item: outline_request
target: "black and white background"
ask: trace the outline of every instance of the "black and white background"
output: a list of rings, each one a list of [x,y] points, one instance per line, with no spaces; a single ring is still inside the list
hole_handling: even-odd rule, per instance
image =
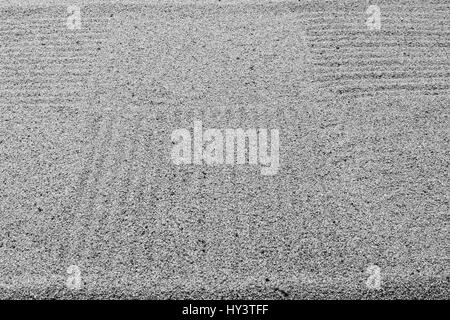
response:
[[[448,299],[449,295],[449,5],[448,0],[236,1],[158,1],[154,0],[114,1],[17,1],[0,0],[0,299],[66,299],[353,299],[376,298],[399,299]],[[195,119],[202,121],[205,128],[262,128],[280,130],[280,167],[276,175],[262,176],[258,165],[173,165],[171,133],[178,128],[192,128]],[[369,5],[380,8],[380,29],[370,29],[367,23]],[[79,7],[80,24],[70,27],[72,11],[67,8]]]

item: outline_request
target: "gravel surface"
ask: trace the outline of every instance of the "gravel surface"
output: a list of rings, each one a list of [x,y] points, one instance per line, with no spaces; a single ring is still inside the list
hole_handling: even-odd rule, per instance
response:
[[[70,298],[142,299],[223,298],[318,299],[336,298],[449,299],[449,31],[450,2],[444,0],[422,1],[188,1],[182,5],[177,1],[81,1],[81,28],[69,29],[66,23],[70,1],[35,1],[2,2],[0,13],[0,298],[29,299]],[[261,164],[177,165],[173,164],[171,134],[178,129],[193,130],[194,121],[202,121],[203,129],[276,129],[280,132],[279,169],[274,175],[261,175]],[[378,4],[381,14],[381,30],[367,30],[367,5]],[[374,288],[367,285],[370,266],[378,266],[380,283]],[[81,282],[74,289],[67,280],[79,269]]]

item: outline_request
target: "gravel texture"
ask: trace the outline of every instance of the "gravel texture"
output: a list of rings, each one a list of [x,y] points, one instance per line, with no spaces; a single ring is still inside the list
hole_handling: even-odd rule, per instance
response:
[[[447,0],[419,1],[222,1],[81,1],[82,28],[71,30],[66,25],[68,1],[10,1],[0,7],[0,298],[161,299],[203,298],[340,299],[449,299],[449,21],[450,4]],[[171,157],[171,132],[181,128],[192,130],[194,120],[202,120],[204,128],[262,128],[280,130],[280,169],[274,176],[261,175],[259,165],[173,165]],[[381,30],[369,31],[366,25],[368,3],[381,8]],[[67,267],[77,265],[81,273],[81,289],[67,288]],[[369,265],[380,267],[381,283],[379,290],[366,287]]]

